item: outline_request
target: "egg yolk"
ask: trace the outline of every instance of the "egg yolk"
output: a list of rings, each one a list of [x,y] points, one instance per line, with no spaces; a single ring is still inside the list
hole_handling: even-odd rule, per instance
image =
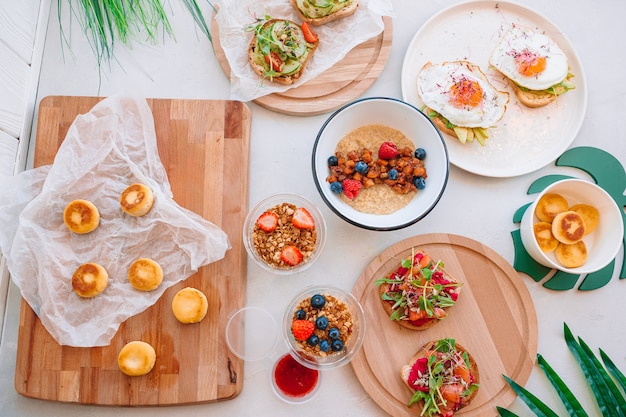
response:
[[[520,53],[516,55],[515,60],[518,66],[518,71],[521,75],[529,77],[537,75],[544,71],[546,67],[546,57],[540,56],[533,52],[528,50],[525,50]]]
[[[483,90],[479,83],[464,77],[453,84],[450,90],[450,102],[457,107],[462,107],[466,106],[475,107],[481,103],[483,95]]]

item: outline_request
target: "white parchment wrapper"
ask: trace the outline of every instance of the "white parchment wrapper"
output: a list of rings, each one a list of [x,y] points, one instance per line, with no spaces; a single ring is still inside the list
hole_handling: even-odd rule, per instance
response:
[[[114,96],[101,101],[89,113],[76,117],[57,153],[53,164],[26,171],[16,176],[0,178],[0,246],[13,280],[49,332],[59,344],[83,347],[108,345],[123,321],[153,305],[167,288],[193,274],[202,266],[223,258],[230,246],[227,235],[218,227],[200,216],[180,206],[173,200],[167,175],[158,155],[153,116],[145,99]],[[86,235],[72,234],[63,223],[63,211],[67,203],[78,198],[91,200],[99,209],[102,221],[97,229]],[[104,292],[93,298],[81,298],[72,290],[71,277],[78,266],[87,262],[100,263],[109,272],[109,283]],[[150,257],[160,264],[164,272],[163,283],[156,289],[149,292],[135,290],[128,281],[127,272],[131,262],[140,257]],[[154,206],[147,215],[135,218],[122,213],[118,197],[126,187],[135,182],[144,183],[152,189],[155,196]]]
[[[250,101],[268,94],[285,91],[311,80],[343,59],[350,50],[382,32],[384,28],[383,16],[393,16],[393,10],[390,0],[359,0],[358,10],[353,15],[313,28],[320,40],[320,44],[308,64],[301,78],[292,85],[282,85],[261,79],[252,69],[248,60],[248,48],[254,33],[244,29],[258,18],[268,15],[274,18],[288,19],[300,23],[300,19],[288,0],[270,0],[266,1],[250,0],[222,0],[217,3],[218,12],[216,18],[219,28],[219,40],[231,69],[231,89],[230,96],[231,100]]]

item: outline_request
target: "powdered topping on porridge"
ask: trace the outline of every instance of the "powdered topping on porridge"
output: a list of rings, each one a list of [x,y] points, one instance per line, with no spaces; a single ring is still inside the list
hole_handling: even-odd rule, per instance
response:
[[[315,357],[323,357],[341,352],[345,349],[346,344],[353,331],[352,316],[348,307],[344,302],[329,294],[316,294],[311,297],[302,300],[296,307],[293,313],[291,330],[296,342],[305,354]]]
[[[309,260],[313,255],[316,249],[317,235],[314,219],[306,208],[287,203],[282,203],[268,209],[257,218],[252,234],[252,241],[257,252],[261,259],[271,266],[283,269],[292,267]]]
[[[397,129],[378,124],[372,124],[357,128],[343,137],[336,147],[335,154],[328,158],[329,175],[326,179],[332,191],[340,195],[344,202],[359,211],[374,214],[387,214],[392,213],[406,206],[414,198],[418,191],[426,186],[427,172],[424,163],[426,153],[423,148],[415,148],[413,142]]]

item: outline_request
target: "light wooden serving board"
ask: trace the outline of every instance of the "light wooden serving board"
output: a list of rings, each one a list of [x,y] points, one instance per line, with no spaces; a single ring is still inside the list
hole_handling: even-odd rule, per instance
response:
[[[228,315],[245,304],[247,255],[242,245],[241,232],[248,204],[250,109],[243,103],[231,101],[148,99],[154,116],[159,154],[167,172],[175,201],[219,226],[228,234],[232,247],[221,261],[202,267],[197,273],[167,290],[155,305],[123,322],[110,345],[105,347],[85,348],[61,346],[52,338],[28,304],[22,300],[19,328],[15,382],[16,390],[24,396],[54,401],[115,406],[154,406],[199,403],[231,399],[241,392],[243,384],[243,361],[230,353],[224,338]],[[35,148],[35,166],[51,164],[58,148],[76,116],[88,112],[102,97],[45,97],[40,103]],[[140,339],[152,344],[157,352],[156,365],[150,373],[141,377],[127,377],[117,368],[117,353],[127,341]],[[210,307],[206,318],[198,324],[184,325],[176,320],[171,311],[171,300],[176,292],[186,286],[196,287],[207,295]]]
[[[501,375],[507,375],[523,386],[529,377],[535,362],[538,342],[537,317],[532,299],[520,276],[507,261],[489,247],[466,237],[449,234],[427,234],[406,239],[386,249],[369,264],[357,281],[352,292],[362,303],[366,316],[367,329],[363,346],[351,363],[356,375],[363,387],[379,406],[392,416],[418,416],[421,410],[420,406],[406,407],[412,394],[400,378],[400,370],[420,347],[434,339],[453,338],[470,352],[478,364],[480,379],[480,389],[471,404],[457,412],[454,416],[475,417],[498,416],[496,406],[508,407],[516,396]],[[422,331],[409,330],[390,320],[382,305],[375,281],[396,270],[403,259],[411,256],[413,246],[425,250],[433,259],[443,261],[446,271],[463,284],[457,303],[449,311],[448,317],[429,329]]]
[[[257,98],[254,102],[268,109],[284,114],[305,116],[325,113],[336,109],[360,97],[377,79],[379,75],[383,71],[391,50],[393,29],[391,16],[383,16],[384,29],[380,34],[354,48],[339,62],[313,79],[303,84],[281,93],[275,93]],[[219,25],[214,17],[212,21],[211,31],[214,40],[213,44],[216,56],[226,76],[230,77],[231,69],[219,39]]]

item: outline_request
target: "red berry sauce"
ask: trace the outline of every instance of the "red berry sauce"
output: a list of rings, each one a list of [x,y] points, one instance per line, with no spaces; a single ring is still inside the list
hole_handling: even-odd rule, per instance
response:
[[[318,382],[318,371],[302,365],[293,358],[289,353],[280,358],[274,369],[274,380],[278,389],[288,397],[301,398],[312,392]]]

